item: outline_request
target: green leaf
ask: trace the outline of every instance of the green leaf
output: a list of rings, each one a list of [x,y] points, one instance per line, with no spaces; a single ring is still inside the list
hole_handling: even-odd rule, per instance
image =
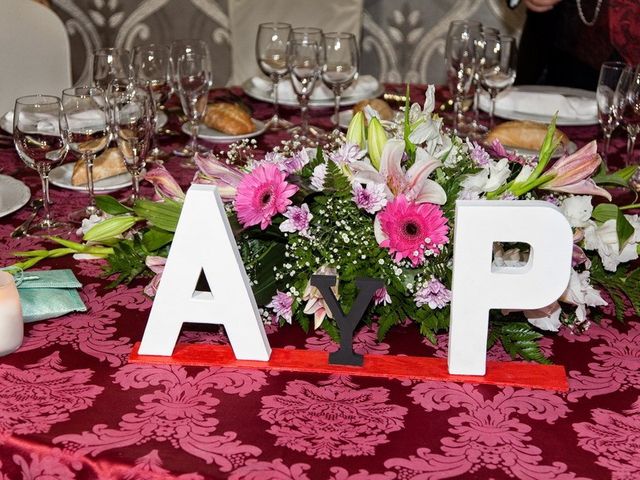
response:
[[[528,322],[508,322],[495,324],[491,327],[496,330],[495,334],[500,340],[505,350],[511,357],[515,359],[519,357],[525,360],[533,361],[544,364],[551,364],[550,360],[545,357],[537,341],[544,336],[533,328]]]
[[[605,271],[599,257],[595,256],[592,260],[591,275],[591,282],[605,290],[612,299],[614,306],[615,316],[618,321],[623,321],[625,312],[625,300],[628,300],[633,306],[636,314],[640,315],[640,269],[636,269],[629,273],[628,267],[624,265],[620,265],[615,272],[611,272]]]
[[[617,205],[608,203],[602,203],[595,207],[592,214],[592,218],[598,222],[604,223],[608,220],[612,219],[616,219],[620,213]]]
[[[182,203],[167,199],[162,202],[154,202],[149,200],[141,199],[136,201],[133,209],[136,215],[145,219],[154,226],[170,232],[175,232],[182,208]]]
[[[95,197],[96,205],[102,211],[111,215],[119,215],[133,212],[131,208],[127,207],[121,203],[113,197],[108,195],[99,195]]]
[[[618,238],[619,244],[619,251],[622,251],[626,244],[629,239],[634,233],[634,228],[626,218],[623,213],[624,212],[619,211],[617,216],[616,223],[616,230]]]
[[[147,251],[153,252],[167,245],[173,240],[174,234],[165,230],[160,229],[156,227],[152,227],[144,233],[142,237],[142,244]]]
[[[117,278],[107,286],[112,288],[122,283],[128,283],[147,270],[145,262],[146,255],[139,240],[135,238],[132,240],[125,240],[121,241],[113,247],[113,253],[107,257],[108,266],[105,271],[106,275],[118,274]]]
[[[321,325],[321,328],[329,335],[332,340],[338,343],[340,342],[340,334],[338,329],[336,325],[331,321],[326,316]]]
[[[608,175],[604,169],[599,170],[598,174],[592,178],[596,184],[601,185],[614,185],[624,187],[628,187],[628,182],[635,172],[638,167],[634,165],[619,170],[609,174]]]

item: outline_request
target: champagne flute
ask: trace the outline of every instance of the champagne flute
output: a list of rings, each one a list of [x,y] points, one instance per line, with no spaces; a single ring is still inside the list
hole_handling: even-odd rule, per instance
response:
[[[319,46],[316,42],[303,41],[293,39],[289,41],[287,57],[287,63],[290,73],[290,77],[293,89],[297,96],[301,110],[301,124],[299,129],[300,141],[303,145],[311,147],[317,146],[317,139],[310,138],[310,133],[308,117],[308,105],[311,94],[316,82],[319,65]]]
[[[87,175],[87,187],[89,195],[89,203],[86,208],[71,214],[70,219],[76,222],[80,222],[84,219],[100,212],[95,203],[93,171],[93,166],[96,156],[105,150],[110,140],[109,111],[105,93],[101,88],[81,86],[63,90],[62,100],[63,110],[68,126],[68,136],[69,148],[75,153],[80,155],[82,160],[85,164]]]
[[[155,106],[153,110],[153,126],[151,157],[158,163],[162,163],[160,158],[167,158],[167,155],[158,148],[157,135],[158,123],[157,112],[168,99],[171,89],[170,48],[166,45],[160,45],[153,44],[134,48],[133,67],[134,76],[137,82],[144,85],[148,85],[152,93]]]
[[[211,84],[211,75],[209,59],[207,53],[194,50],[179,56],[177,63],[178,85],[178,94],[185,114],[189,123],[191,136],[190,140],[186,148],[188,157],[193,157],[197,150],[198,145],[197,140],[200,126],[206,110],[209,89]]]
[[[515,38],[510,36],[500,35],[501,36],[486,39],[485,52],[485,61],[481,69],[480,77],[483,88],[488,91],[491,99],[490,118],[490,127],[494,126],[494,116],[496,97],[499,93],[514,84],[516,73],[517,49]]]
[[[453,21],[449,26],[445,49],[445,59],[449,89],[452,93],[454,110],[453,121],[453,133],[458,135],[461,129],[463,117],[463,102],[471,87],[476,65],[476,42],[480,37],[481,23],[472,21]]]
[[[153,118],[154,100],[149,86],[143,86],[132,83],[124,89],[113,93],[113,122],[118,148],[124,160],[125,165],[133,180],[132,193],[129,202],[132,206],[139,197],[139,183],[141,174],[145,165],[151,142],[152,133],[155,125]]]
[[[13,122],[13,136],[16,149],[22,161],[28,166],[36,170],[40,177],[42,185],[42,202],[44,209],[44,217],[37,224],[32,224],[27,233],[43,230],[46,235],[54,234],[54,229],[62,229],[65,225],[54,220],[51,215],[49,193],[49,174],[52,168],[63,160],[68,152],[66,119],[63,113],[60,99],[54,96],[42,95],[31,95],[18,98],[15,103]]]
[[[324,34],[323,44],[321,52],[322,57],[321,62],[321,76],[324,84],[332,90],[334,94],[334,127],[337,132],[339,129],[339,118],[340,102],[342,94],[351,84],[357,77],[359,66],[359,54],[355,36],[350,33],[338,32]]]
[[[625,128],[627,132],[627,153],[626,162],[629,166],[632,162],[636,138],[640,130],[640,67],[635,67],[627,66],[621,74],[614,96],[614,101],[618,114],[618,118],[620,122]]]
[[[127,78],[132,76],[131,63],[131,56],[128,50],[117,48],[102,48],[94,51],[92,57],[92,72],[93,84],[106,92],[114,78]]]
[[[617,128],[619,121],[615,111],[616,110],[614,101],[615,91],[622,73],[626,65],[622,62],[604,62],[601,67],[597,87],[596,96],[598,111],[598,117],[601,128],[603,132],[604,142],[603,154],[605,168],[607,165],[607,161],[611,138],[613,131]]]
[[[278,86],[280,79],[288,73],[287,62],[287,43],[291,29],[291,25],[286,23],[274,22],[264,23],[259,25],[256,40],[256,57],[261,71],[270,78],[272,82],[274,105],[274,114],[268,122],[266,127],[270,130],[280,130],[290,127],[291,123],[280,118],[279,113]]]

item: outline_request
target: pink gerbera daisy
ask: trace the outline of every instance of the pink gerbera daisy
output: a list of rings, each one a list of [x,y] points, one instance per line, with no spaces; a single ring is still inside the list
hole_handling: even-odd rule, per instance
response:
[[[414,267],[423,264],[426,255],[435,255],[439,253],[442,246],[448,242],[447,235],[448,231],[447,220],[440,208],[434,204],[424,203],[418,204],[407,201],[405,195],[399,195],[392,201],[388,203],[385,209],[378,214],[377,219],[380,227],[376,236],[381,247],[389,248],[390,253],[394,256],[394,260],[398,262],[407,257]]]
[[[265,164],[256,168],[251,172],[245,175],[237,187],[237,191],[235,207],[240,222],[246,227],[259,224],[262,231],[271,224],[272,218],[279,213],[283,213],[292,202],[289,198],[299,189],[295,186],[285,181],[286,175],[273,164]]]

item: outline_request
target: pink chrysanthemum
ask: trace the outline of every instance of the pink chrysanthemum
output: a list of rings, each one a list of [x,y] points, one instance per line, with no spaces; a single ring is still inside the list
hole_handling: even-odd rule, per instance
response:
[[[285,182],[286,175],[279,171],[278,167],[272,164],[265,164],[256,168],[251,172],[244,176],[237,188],[235,208],[240,222],[246,227],[259,224],[261,229],[267,228],[276,214],[283,213],[292,202],[289,198],[298,190],[297,186]]]
[[[392,201],[388,203],[385,209],[378,214],[377,218],[380,224],[379,245],[389,249],[396,263],[407,257],[414,267],[423,264],[426,255],[435,255],[439,253],[442,246],[448,242],[447,235],[448,231],[447,220],[442,211],[437,205],[425,203],[419,204],[408,202],[404,195],[399,195]]]
[[[273,309],[273,310],[277,317],[281,317],[290,324],[292,320],[292,307],[294,299],[290,294],[277,291],[276,295],[273,295],[271,303],[268,304],[267,307]]]
[[[451,302],[451,291],[444,286],[439,280],[432,277],[430,281],[425,284],[415,295],[414,299],[417,306],[420,307],[427,305],[432,309],[439,309],[443,308]]]

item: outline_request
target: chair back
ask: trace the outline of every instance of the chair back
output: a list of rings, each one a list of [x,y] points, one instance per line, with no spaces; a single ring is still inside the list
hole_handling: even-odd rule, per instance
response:
[[[15,99],[21,96],[39,93],[60,96],[63,89],[72,86],[70,48],[68,36],[63,23],[57,15],[47,7],[31,0],[0,0],[0,115],[14,108]]]
[[[341,31],[353,33],[359,40],[361,31],[363,7],[363,0],[229,0],[229,11],[231,55],[232,60],[231,75],[227,85],[239,85],[247,79],[260,74],[255,55],[255,43],[258,25],[265,22],[281,22],[288,23],[295,27],[319,27],[325,32],[332,32]]]

